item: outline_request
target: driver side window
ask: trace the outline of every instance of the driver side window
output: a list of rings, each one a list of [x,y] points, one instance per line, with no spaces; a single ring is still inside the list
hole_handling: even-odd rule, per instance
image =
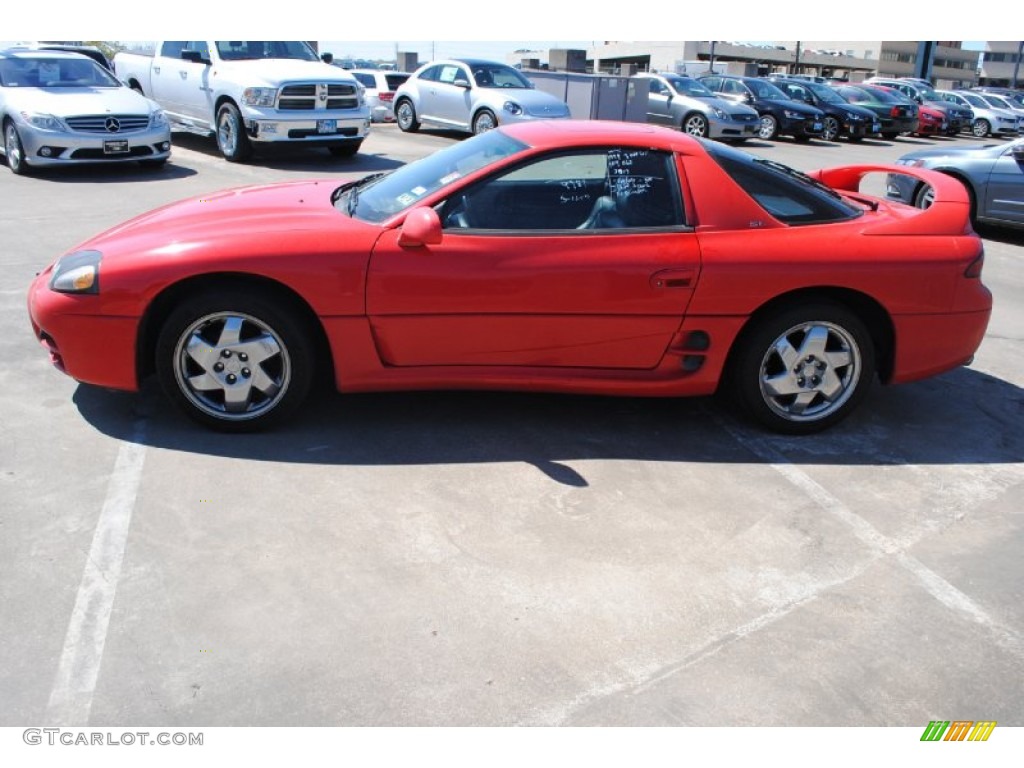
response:
[[[674,158],[670,153],[638,148],[607,148],[549,155],[481,182],[448,200],[441,208],[440,217],[446,230],[583,231],[682,226],[683,222],[680,188],[675,172]]]

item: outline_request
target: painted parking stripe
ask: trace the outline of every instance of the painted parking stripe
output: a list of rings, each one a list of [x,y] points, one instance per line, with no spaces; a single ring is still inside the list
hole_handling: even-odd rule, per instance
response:
[[[114,468],[109,479],[104,503],[99,517],[67,630],[57,674],[46,711],[45,723],[55,726],[84,726],[88,723],[124,555],[128,533],[145,460],[144,425],[140,421],[135,427],[131,442],[123,442],[120,446]]]

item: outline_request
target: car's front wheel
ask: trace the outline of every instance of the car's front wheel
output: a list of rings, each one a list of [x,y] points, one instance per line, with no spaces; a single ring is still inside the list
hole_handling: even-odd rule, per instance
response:
[[[838,138],[840,131],[840,126],[839,122],[835,117],[827,116],[823,122],[823,130],[822,139],[832,142]]]
[[[991,128],[990,124],[987,120],[979,118],[972,124],[972,132],[975,137],[980,138],[984,138],[991,134]]]
[[[774,431],[791,434],[808,434],[830,427],[850,414],[866,395],[875,373],[875,350],[870,334],[862,321],[848,309],[836,304],[822,303],[791,307],[764,318],[741,340],[732,369],[732,386],[741,407],[752,418]]]
[[[703,114],[695,113],[687,116],[683,123],[683,131],[689,135],[702,138],[707,138],[709,133],[709,125],[707,119]]]
[[[759,138],[767,140],[775,139],[778,135],[779,129],[777,120],[770,114],[761,115],[758,134]]]
[[[417,119],[415,109],[412,104],[408,99],[403,99],[396,105],[395,110],[396,120],[401,131],[406,132],[415,132],[419,130],[420,124]]]
[[[479,134],[495,128],[498,124],[494,113],[487,109],[484,109],[477,113],[473,120],[472,131],[475,134]]]
[[[219,110],[217,116],[217,137],[218,147],[223,157],[231,162],[242,162],[251,155],[252,148],[245,130],[241,115],[237,107],[228,101]]]
[[[19,175],[28,174],[29,168],[25,160],[24,149],[16,127],[11,119],[7,119],[4,125],[4,149],[8,166],[12,173]]]
[[[162,327],[156,345],[156,370],[162,386],[169,397],[191,417],[208,426],[225,431],[248,431],[279,423],[300,405],[310,389],[315,361],[310,331],[296,314],[269,294],[247,291],[224,291],[200,294],[185,301],[173,310]]]

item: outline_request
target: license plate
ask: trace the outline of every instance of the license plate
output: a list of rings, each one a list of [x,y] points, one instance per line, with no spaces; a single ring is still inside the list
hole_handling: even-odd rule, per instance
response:
[[[332,134],[337,132],[337,120],[317,120],[317,133],[322,134]]]
[[[872,124],[872,132],[877,133],[881,132],[881,124],[877,122],[876,122]]]
[[[103,148],[104,154],[125,154],[130,151],[129,142],[128,140],[109,140],[103,142]]]
[[[820,122],[814,122],[813,125],[813,130],[818,131],[824,130],[823,129],[823,124]]]

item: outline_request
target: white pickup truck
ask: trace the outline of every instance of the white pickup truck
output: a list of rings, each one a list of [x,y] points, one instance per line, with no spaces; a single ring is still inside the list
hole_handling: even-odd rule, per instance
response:
[[[370,113],[364,101],[362,89],[350,73],[321,61],[310,45],[296,41],[227,41],[205,42],[169,41],[157,43],[152,55],[121,52],[114,57],[115,75],[127,85],[159,103],[169,117],[173,129],[216,136],[219,150],[228,161],[245,161],[255,145],[282,142],[326,147],[335,156],[351,156],[357,152],[370,127]]]

